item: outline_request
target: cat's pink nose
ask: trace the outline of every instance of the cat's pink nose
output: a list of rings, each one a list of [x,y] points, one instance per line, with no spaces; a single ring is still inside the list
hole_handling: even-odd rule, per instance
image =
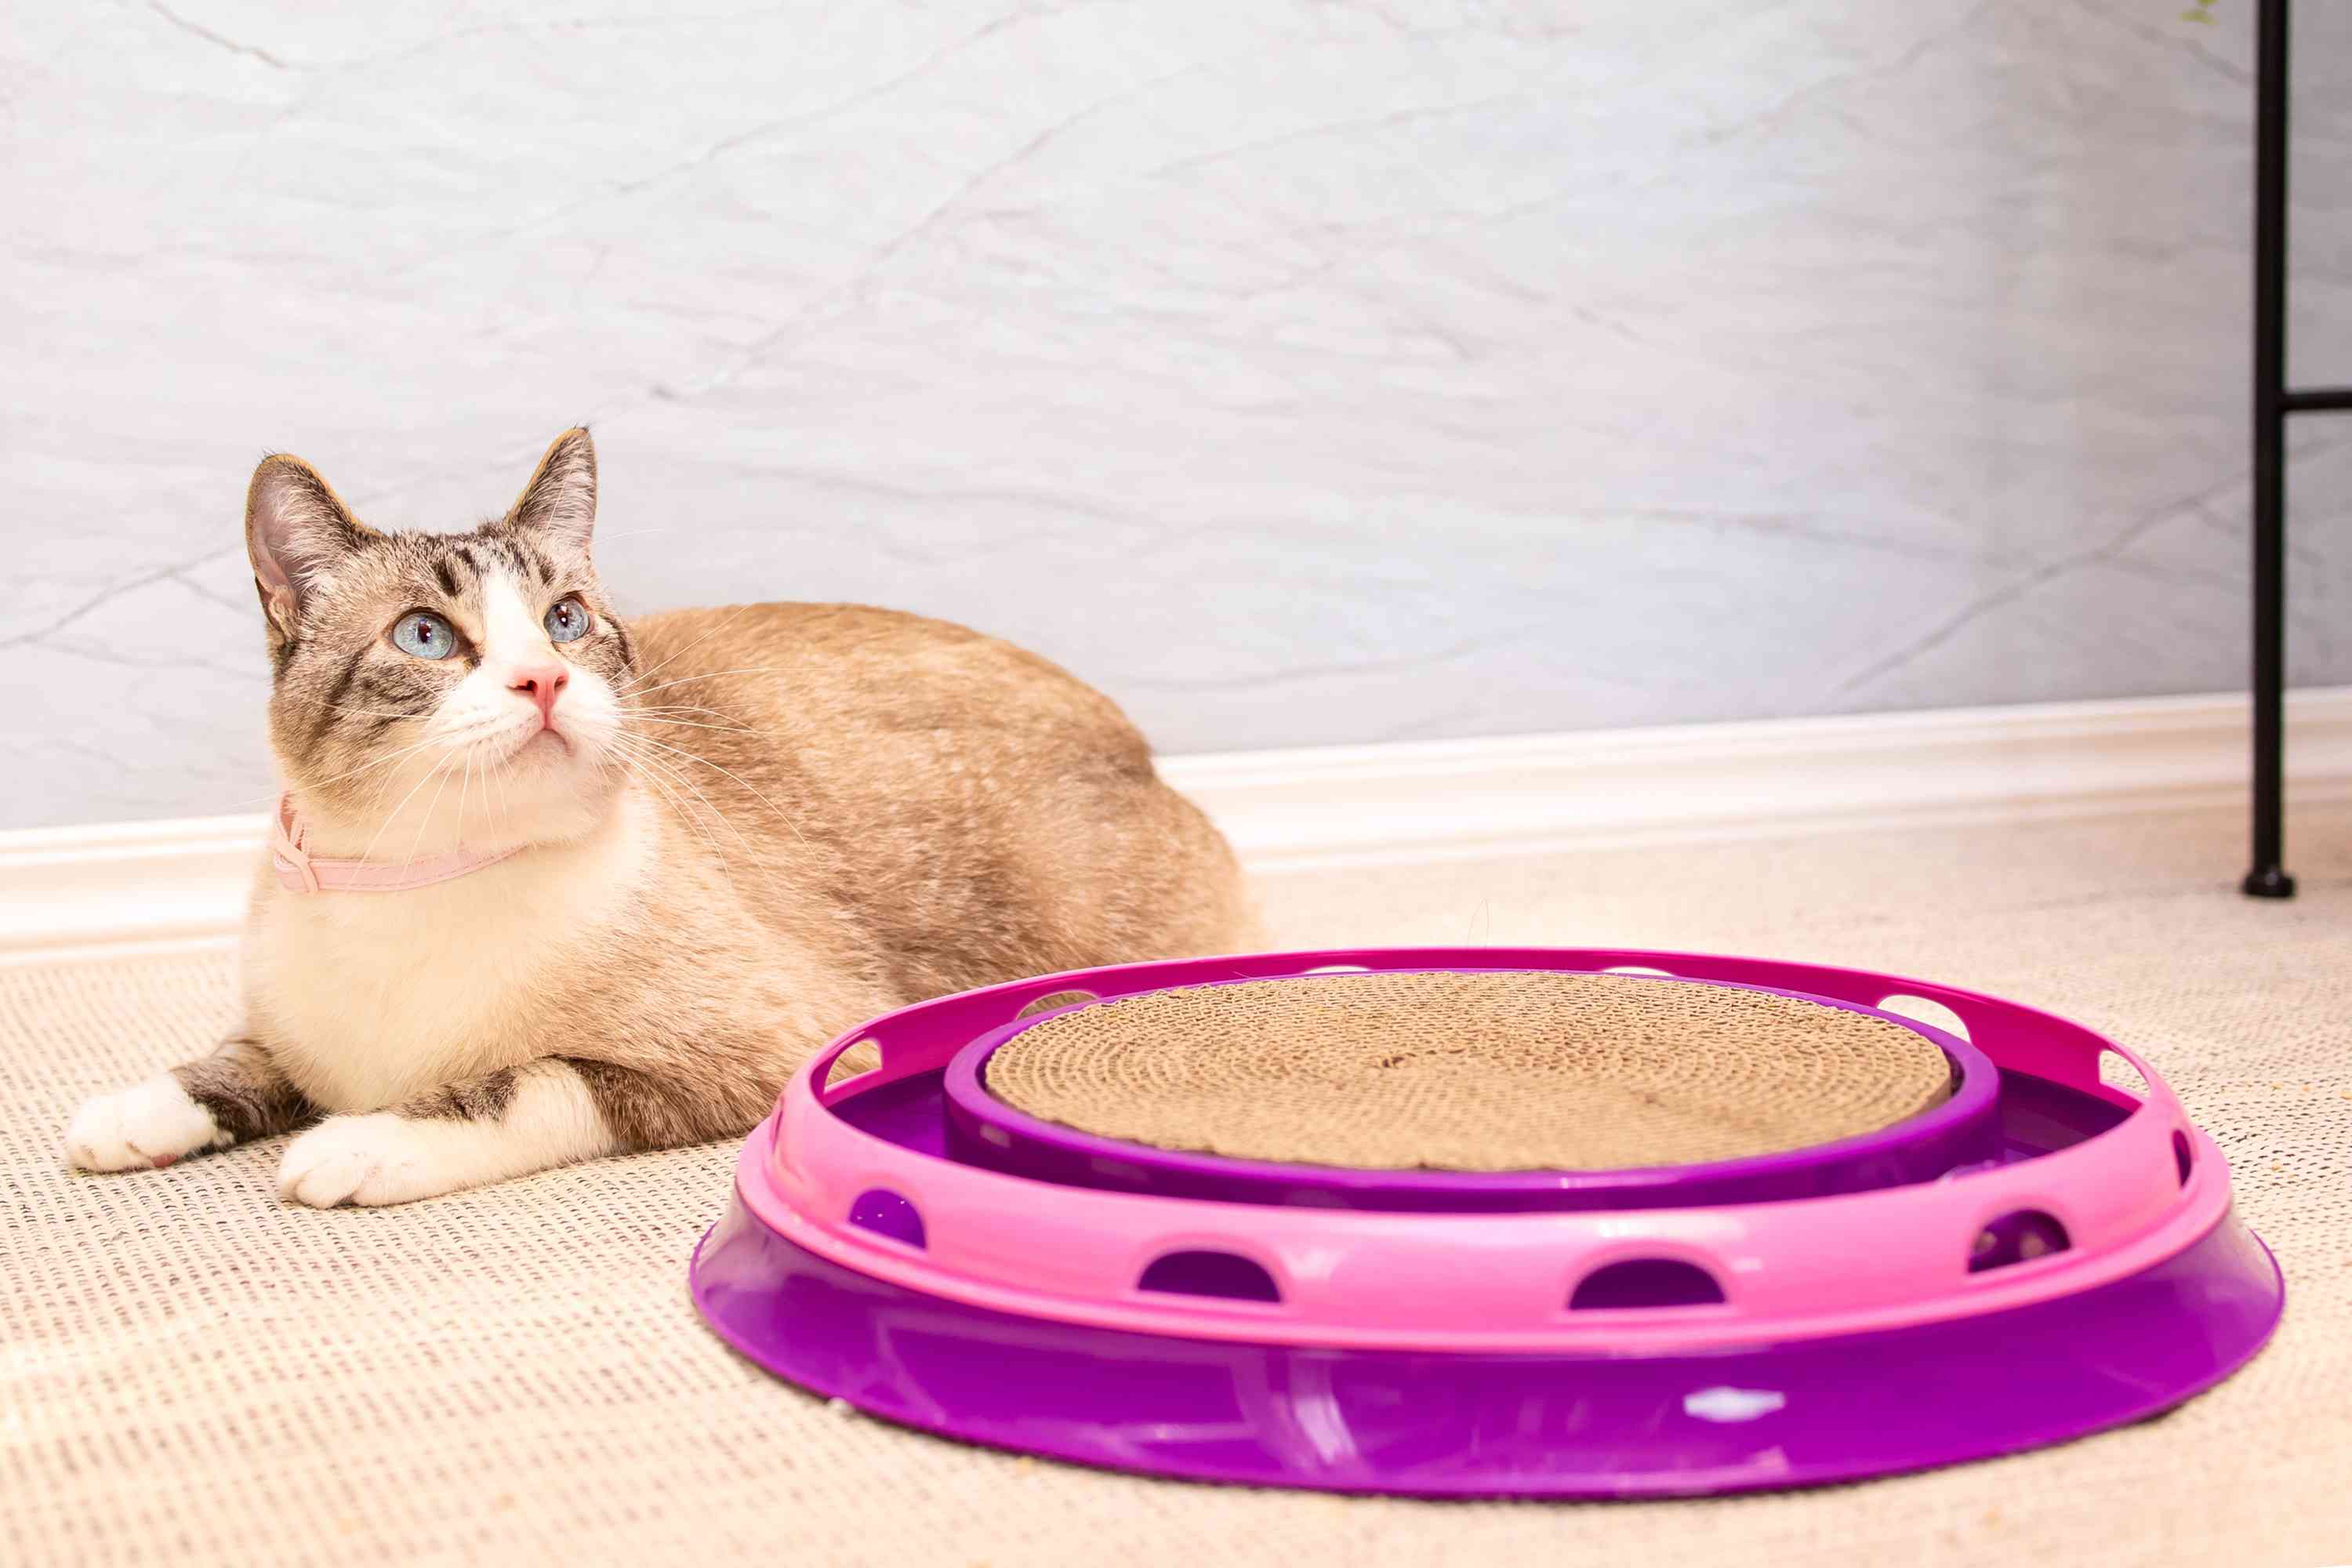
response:
[[[560,694],[568,682],[568,671],[558,665],[520,671],[509,682],[510,689],[523,693],[535,702],[540,710],[543,723],[552,728],[552,710]]]

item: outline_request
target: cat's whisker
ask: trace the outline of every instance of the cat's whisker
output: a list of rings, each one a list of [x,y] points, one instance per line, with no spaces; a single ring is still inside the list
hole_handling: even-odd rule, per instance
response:
[[[683,684],[722,677],[743,675],[784,673],[783,667],[749,667],[740,668],[701,672],[671,679],[651,687],[625,686],[621,693],[625,700],[631,700]]]
[[[409,790],[385,816],[358,857],[362,861],[371,858],[376,843],[425,784],[440,775],[450,759],[445,756],[412,785]]]
[[[383,766],[436,746],[454,747],[470,744],[475,738],[497,727],[501,721],[487,718],[449,733],[431,735],[403,748],[392,754],[339,777],[347,779],[373,767]],[[397,773],[387,773],[367,802],[367,810],[373,810],[397,778]],[[331,779],[310,786],[315,789],[338,780]]]
[[[462,768],[459,773],[460,793],[457,800],[454,836],[458,845],[464,842],[463,819],[467,793],[469,789],[474,752],[468,747],[457,752],[457,755]]]
[[[705,672],[678,677],[646,687],[625,689],[619,694],[625,702],[634,703],[642,699],[681,686],[714,679],[752,675],[779,675],[786,672],[783,667],[743,667],[730,669]]]
[[[395,784],[400,775],[397,771],[388,769],[375,783],[360,815],[363,816],[375,811],[382,804],[390,788]],[[427,749],[431,742],[419,742],[416,746],[404,749],[402,756],[413,755],[416,752]]]
[[[436,743],[440,737],[426,737],[348,771],[324,779],[301,781],[305,788],[316,790],[352,779],[376,769],[388,767],[405,757]],[[283,789],[273,789],[268,795],[262,796],[244,796],[223,804],[233,807],[251,807],[274,806],[283,793]]]
[[[640,765],[656,771],[692,793],[712,817],[734,835],[749,857],[757,859],[757,847],[682,770],[642,749],[631,752],[632,758]]]
[[[493,770],[493,775],[497,779],[499,796],[499,826],[502,836],[511,837],[513,831],[509,785],[505,769]]]
[[[755,603],[736,606],[731,614],[723,615],[698,637],[673,651],[664,658],[642,672],[636,679],[642,679],[658,672],[709,639],[759,607]]]
[[[732,883],[731,858],[697,814],[695,803],[686,800],[669,782],[691,788],[691,783],[680,771],[641,750],[625,745],[621,748],[638,776],[657,789],[679,812],[682,818],[711,852],[716,865]],[[740,832],[704,797],[700,796],[702,813],[714,817],[743,842]]]
[[[399,864],[404,869],[413,865],[425,829],[431,823],[434,812],[446,786],[447,777],[446,769],[450,759],[446,758],[435,770],[441,774],[441,780],[419,817],[411,843]]]
[[[731,887],[737,884],[736,865],[746,862],[754,868],[769,897],[781,905],[787,896],[779,887],[769,858],[681,769],[639,748],[631,756],[641,775],[663,789],[664,795],[677,804],[710,851],[717,869]],[[676,789],[659,784],[666,777],[692,795],[702,813],[726,830],[741,847],[741,855],[730,855],[695,815],[693,805],[679,799]]]
[[[710,852],[720,872],[732,883],[732,860],[720,842],[713,836],[697,813],[695,803],[685,799],[664,778],[670,779],[680,784],[690,784],[683,776],[646,758],[636,759],[645,771],[641,775],[670,802]],[[706,798],[701,801],[702,811],[741,837],[740,831],[710,805]]]
[[[715,863],[731,887],[735,881],[734,867],[739,858],[756,868],[771,897],[781,901],[782,896],[771,868],[751,841],[682,771],[640,750],[633,753],[635,763],[646,771],[643,775],[677,805],[712,854]],[[693,805],[680,798],[675,790],[660,782],[665,776],[691,793],[705,813],[733,836],[745,851],[741,857],[730,857],[694,814]]]
[[[805,847],[809,843],[792,815],[785,811],[761,791],[734,772],[698,754],[641,735],[636,738],[643,743],[654,745],[685,759],[709,768],[730,778],[764,805],[789,827]]]
[[[475,763],[475,751],[469,746],[464,753],[465,763],[459,795],[457,799],[455,835],[457,842],[462,845],[465,841],[464,819]]]
[[[409,847],[399,863],[404,868],[412,863],[425,830],[430,824],[438,801],[445,790],[450,766],[457,760],[454,752],[437,762],[425,778],[435,783],[433,791],[417,815],[417,820]],[[403,804],[378,831],[378,836],[394,821],[406,804],[404,797]],[[374,844],[372,838],[368,852],[363,852],[362,859],[370,858]]]
[[[278,700],[289,706],[322,710],[356,716],[396,720],[416,719],[427,716],[425,711],[408,711],[362,708],[318,700],[282,695]]]
[[[641,705],[624,703],[624,710],[633,715],[676,713],[700,713],[710,717],[722,719],[732,717],[724,710],[699,704],[682,703]]]
[[[759,735],[765,732],[747,726],[711,723],[665,717],[644,718],[646,723],[675,726],[750,735]]]
[[[646,716],[685,713],[695,713],[716,719],[727,719],[734,717],[724,710],[699,704],[687,703],[652,704],[642,705],[624,703],[621,710],[632,716]]]

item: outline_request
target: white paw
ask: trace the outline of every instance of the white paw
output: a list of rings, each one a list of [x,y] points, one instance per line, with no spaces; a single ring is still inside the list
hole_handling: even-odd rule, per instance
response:
[[[125,1089],[88,1100],[70,1122],[65,1140],[67,1156],[76,1167],[88,1171],[107,1172],[166,1166],[189,1154],[231,1142],[208,1111],[194,1102],[173,1077],[166,1073]]]
[[[384,1112],[332,1117],[296,1138],[287,1151],[278,1172],[280,1198],[322,1209],[348,1203],[367,1206],[394,1204],[437,1195],[468,1184],[431,1124]]]

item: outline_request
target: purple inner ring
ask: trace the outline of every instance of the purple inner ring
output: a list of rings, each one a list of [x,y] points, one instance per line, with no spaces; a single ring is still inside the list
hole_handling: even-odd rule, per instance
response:
[[[1030,1116],[994,1098],[984,1087],[985,1064],[994,1051],[1021,1032],[1075,1007],[1022,1019],[981,1036],[956,1054],[945,1072],[945,1152],[956,1161],[1056,1184],[1219,1201],[1398,1212],[1531,1212],[1695,1206],[1790,1200],[1933,1181],[1953,1168],[2000,1158],[2000,1075],[1989,1058],[1966,1041],[1911,1019],[1856,1004],[1783,988],[1648,975],[1659,984],[1707,984],[1782,996],[1889,1021],[1930,1039],[1952,1065],[1955,1089],[1945,1101],[1916,1117],[1855,1138],[1737,1161],[1611,1171],[1445,1172],[1423,1169],[1374,1170],[1238,1159],[1115,1141]]]

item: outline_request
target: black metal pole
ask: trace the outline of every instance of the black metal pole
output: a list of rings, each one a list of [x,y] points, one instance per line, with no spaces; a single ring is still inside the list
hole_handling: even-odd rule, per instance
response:
[[[2252,864],[2242,886],[2247,896],[2283,899],[2294,896],[2295,883],[2284,868],[2284,492],[2286,220],[2288,68],[2288,0],[2258,0],[2255,149],[2252,495]]]

